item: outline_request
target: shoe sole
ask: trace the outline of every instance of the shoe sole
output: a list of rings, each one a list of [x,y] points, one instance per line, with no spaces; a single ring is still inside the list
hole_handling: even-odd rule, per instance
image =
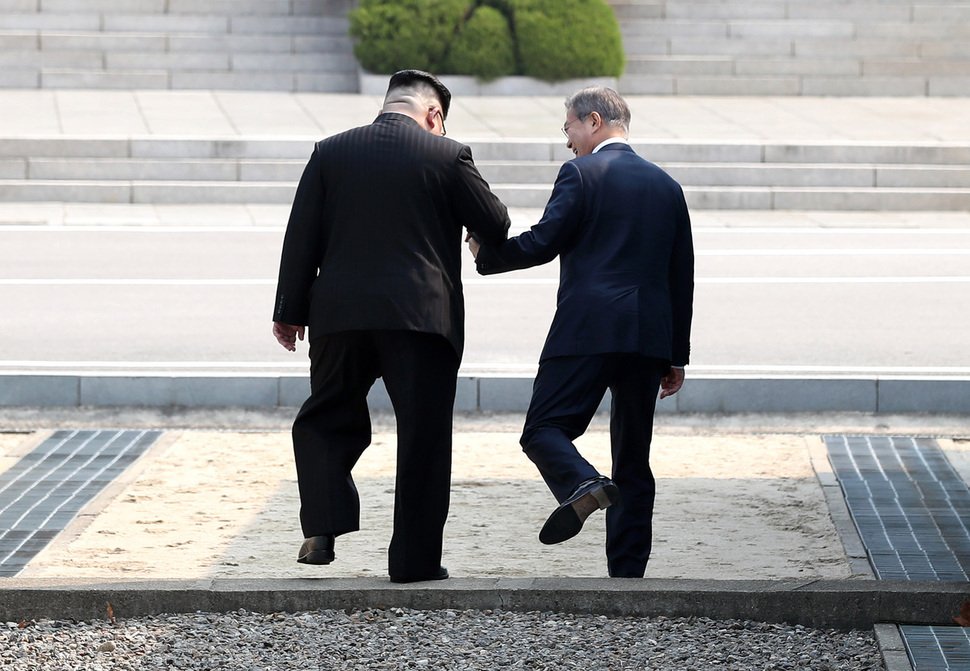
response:
[[[297,559],[297,563],[316,565],[323,565],[330,564],[335,558],[333,554],[329,552],[320,550],[311,551]]]

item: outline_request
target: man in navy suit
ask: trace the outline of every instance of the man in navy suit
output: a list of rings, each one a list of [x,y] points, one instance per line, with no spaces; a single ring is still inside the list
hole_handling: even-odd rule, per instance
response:
[[[681,389],[688,357],[693,295],[693,250],[689,216],[681,186],[657,166],[639,157],[627,143],[630,115],[628,104],[611,88],[595,87],[578,91],[566,101],[565,135],[576,158],[563,164],[541,220],[527,232],[498,244],[468,240],[481,275],[504,272],[546,263],[559,256],[561,265],[557,310],[544,346],[520,443],[560,503],[540,531],[540,541],[551,545],[574,537],[592,511],[606,508],[608,569],[613,577],[642,577],[650,554],[655,485],[649,462],[655,403]],[[611,391],[612,478],[603,477],[577,450],[572,441],[585,432],[607,389]]]

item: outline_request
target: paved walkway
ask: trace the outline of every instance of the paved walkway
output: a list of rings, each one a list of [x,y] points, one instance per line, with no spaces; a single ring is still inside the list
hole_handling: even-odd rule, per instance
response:
[[[204,137],[322,137],[372,120],[381,105],[380,97],[345,94],[203,91],[0,90],[0,140],[59,136]],[[631,140],[692,140],[808,142],[906,142],[947,143],[970,141],[970,98],[877,98],[629,96],[632,113]],[[455,97],[447,124],[449,135],[464,141],[487,139],[559,139],[564,113],[562,97]]]

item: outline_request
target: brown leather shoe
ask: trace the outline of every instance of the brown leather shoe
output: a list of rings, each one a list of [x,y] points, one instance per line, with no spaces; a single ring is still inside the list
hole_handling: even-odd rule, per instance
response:
[[[331,534],[329,535],[313,536],[305,539],[301,546],[297,561],[300,563],[318,565],[325,565],[330,563],[335,559],[334,546],[335,536]]]

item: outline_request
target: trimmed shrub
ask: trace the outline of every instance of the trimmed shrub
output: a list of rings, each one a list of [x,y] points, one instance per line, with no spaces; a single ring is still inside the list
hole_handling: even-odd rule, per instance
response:
[[[621,37],[613,10],[602,0],[508,0],[514,10],[513,17],[522,74],[548,81],[556,81],[570,78],[604,76],[619,77],[623,72],[625,61]]]
[[[474,75],[485,80],[491,80],[503,76],[513,75],[517,73],[515,45],[507,18],[497,9],[487,6],[480,6],[463,26],[453,42],[441,69],[443,73],[463,75]]]
[[[438,70],[455,35],[474,5],[473,0],[361,0],[359,8],[350,13],[350,34],[357,40],[354,49],[355,57],[364,69],[377,73],[392,73],[402,69],[414,68],[433,72]]]
[[[350,13],[350,35],[356,39],[354,53],[363,68],[371,72],[389,74],[400,69],[417,68],[440,74],[464,74],[489,79],[504,75],[519,74],[550,81],[582,77],[621,76],[625,63],[621,34],[613,11],[604,0],[361,0],[360,7]]]

